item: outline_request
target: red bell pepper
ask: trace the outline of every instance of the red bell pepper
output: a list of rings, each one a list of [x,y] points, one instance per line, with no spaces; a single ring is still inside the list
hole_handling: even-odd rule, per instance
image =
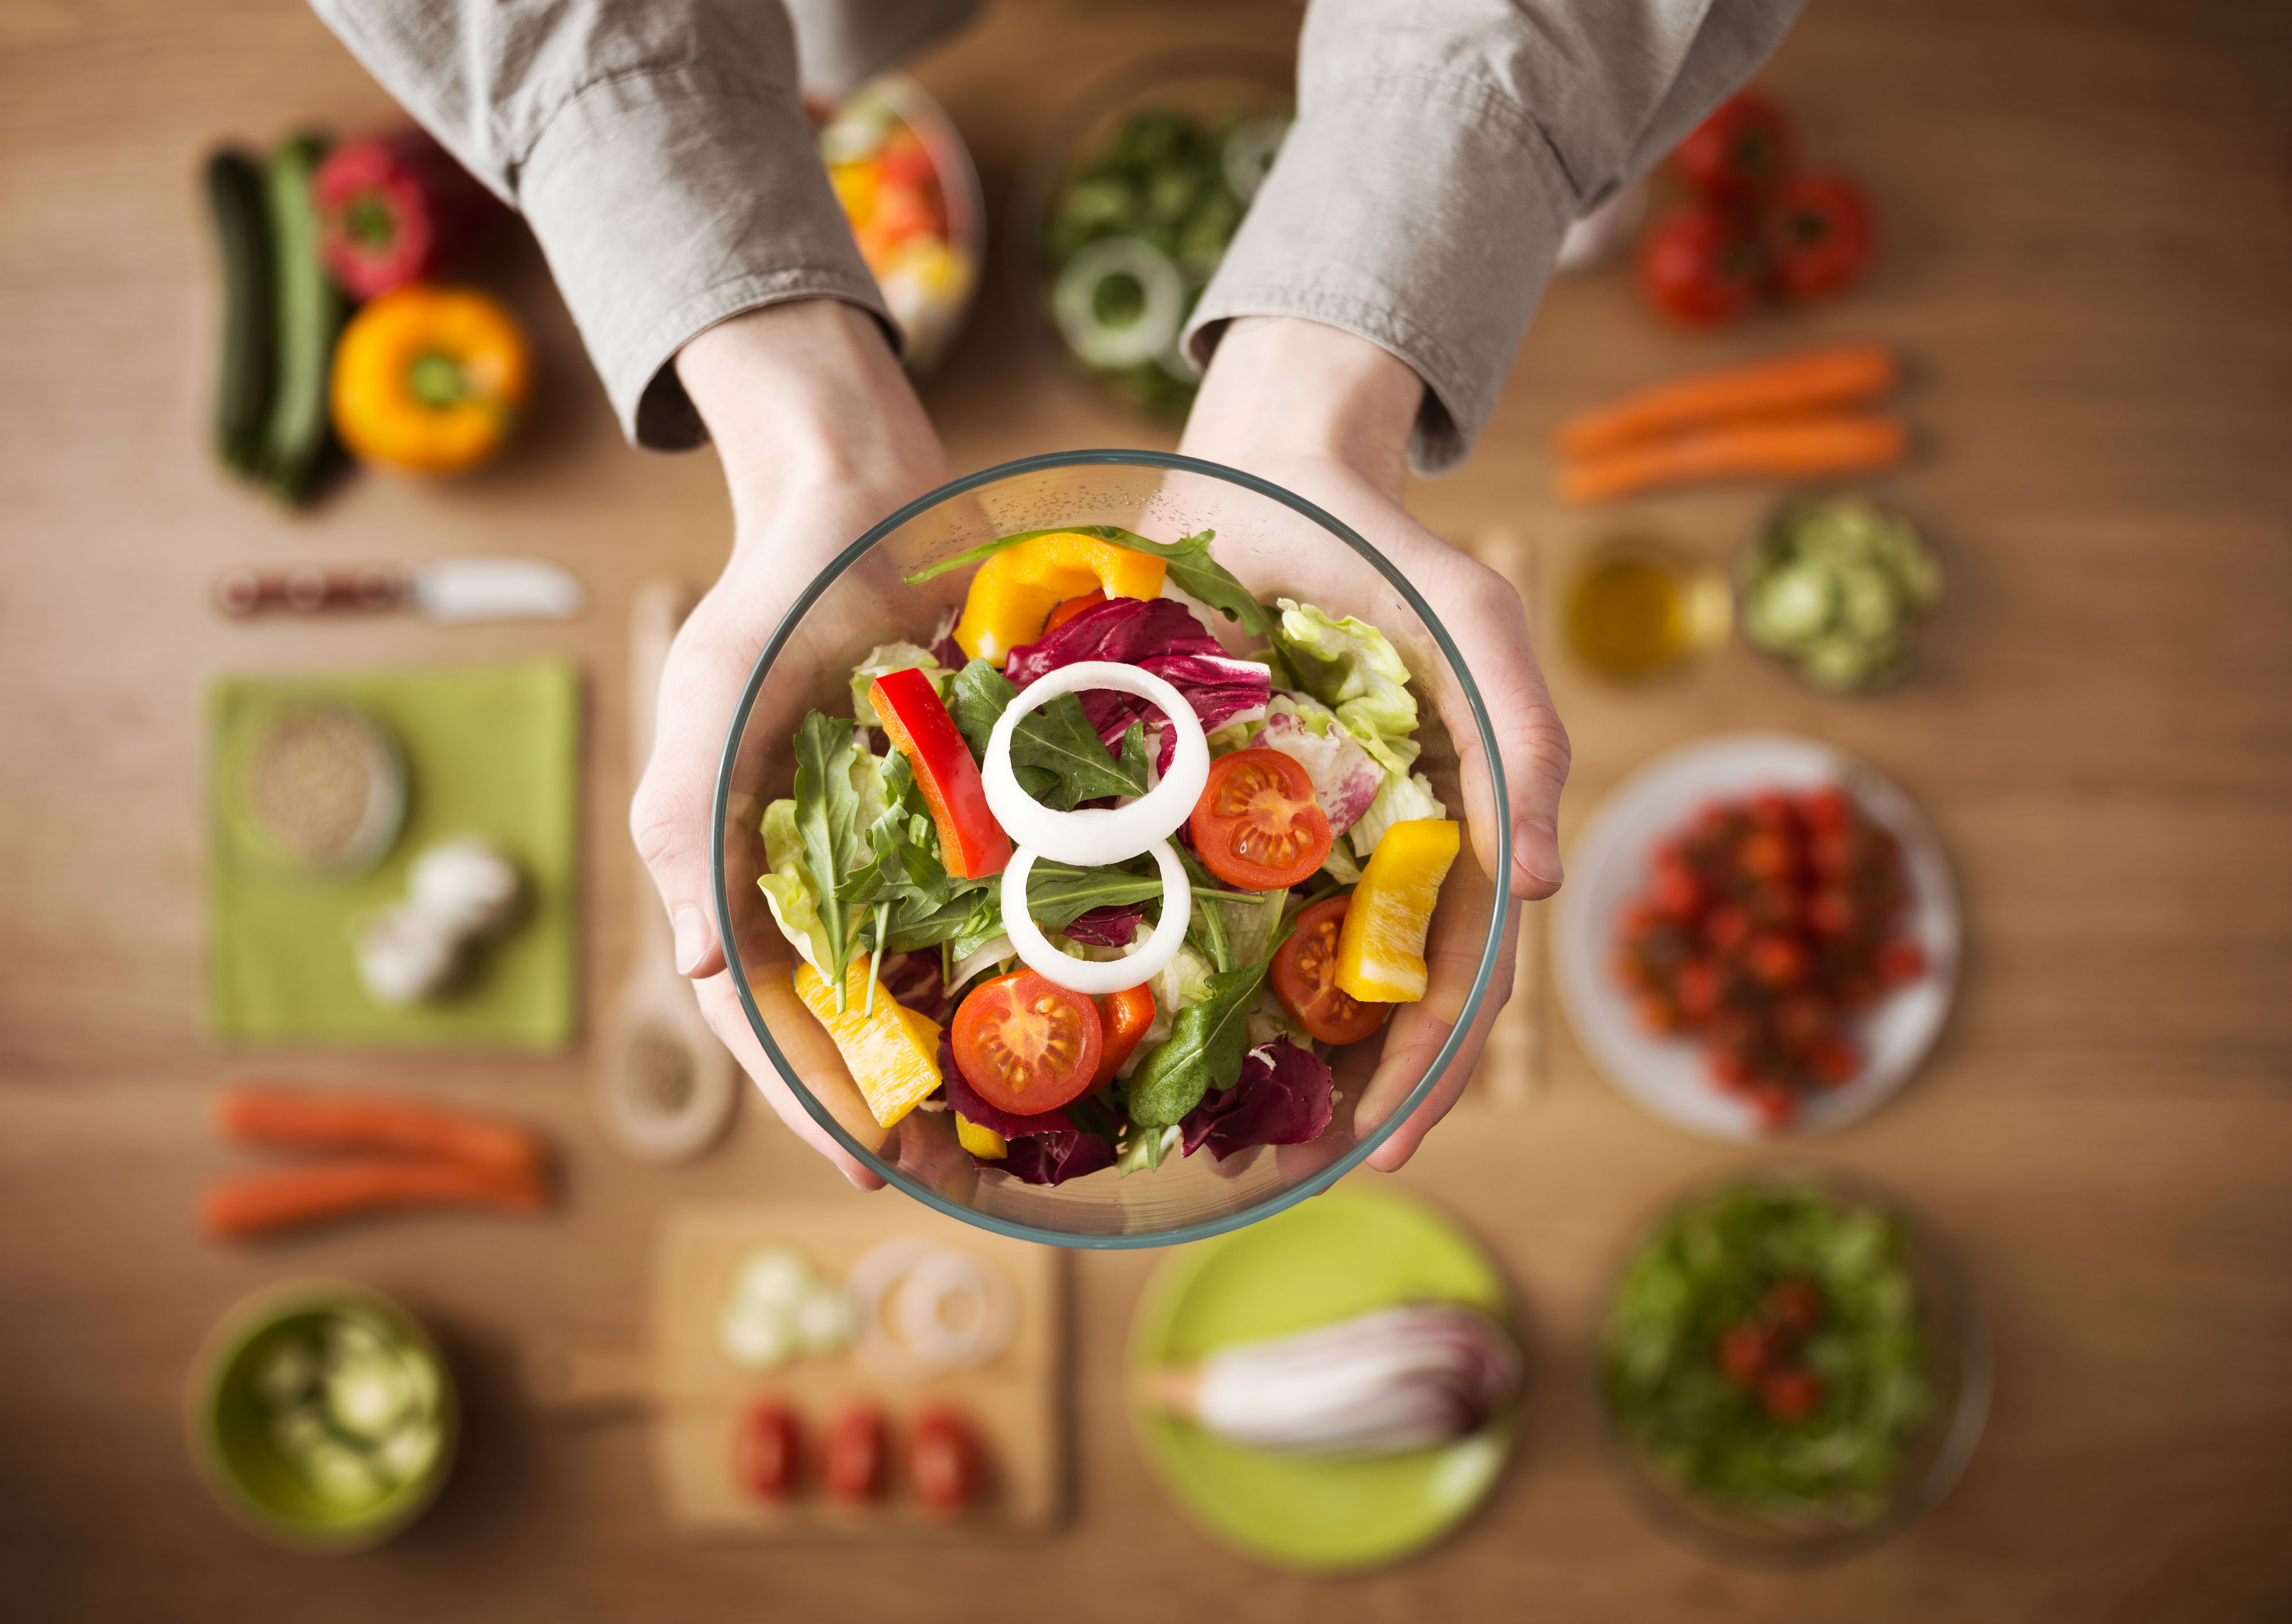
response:
[[[470,255],[505,214],[507,211],[428,134],[418,128],[336,145],[313,177],[312,189],[320,224],[320,255],[337,285],[354,300],[367,300],[416,280],[430,279]]]
[[[939,831],[943,861],[951,876],[976,879],[1000,873],[1012,859],[1013,844],[989,809],[979,770],[930,677],[910,667],[877,677],[870,689],[871,700],[893,747],[908,758]]]

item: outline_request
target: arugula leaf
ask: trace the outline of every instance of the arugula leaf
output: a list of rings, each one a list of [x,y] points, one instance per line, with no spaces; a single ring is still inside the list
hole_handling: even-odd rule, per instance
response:
[[[908,585],[920,585],[937,577],[982,562],[998,553],[1045,535],[1074,532],[1164,559],[1167,566],[1167,577],[1185,593],[1239,623],[1253,634],[1271,640],[1273,625],[1262,606],[1233,576],[1210,556],[1215,530],[1206,530],[1172,543],[1153,542],[1121,527],[1084,525],[1040,529],[999,537],[905,578]]]
[[[1069,811],[1082,802],[1111,796],[1134,796],[1145,794],[1150,782],[1142,724],[1134,724],[1125,737],[1120,759],[1110,754],[1089,723],[1075,694],[1061,695],[1014,725],[1011,748],[1013,776],[1030,796],[1056,810]],[[949,711],[976,758],[983,762],[995,724],[1017,697],[1017,689],[989,661],[974,658],[956,676]]]
[[[835,974],[830,977],[836,989],[839,1010],[843,1007],[843,971],[859,948],[856,911],[871,904],[880,885],[880,869],[873,861],[863,866],[862,797],[851,780],[859,753],[852,723],[809,713],[795,739],[795,820],[804,865],[816,888],[819,921]]]
[[[1164,890],[1158,873],[1137,874],[1110,868],[1085,869],[1040,860],[1029,876],[1029,911],[1037,923],[1054,930],[1062,930],[1083,914],[1101,906],[1121,906],[1159,899]]]
[[[1162,1127],[1179,1122],[1210,1092],[1231,1087],[1238,1080],[1248,1046],[1247,1017],[1268,974],[1269,963],[1263,962],[1212,975],[1208,998],[1178,1014],[1169,1037],[1145,1057],[1130,1081],[1128,1111],[1133,1122],[1145,1127]]]

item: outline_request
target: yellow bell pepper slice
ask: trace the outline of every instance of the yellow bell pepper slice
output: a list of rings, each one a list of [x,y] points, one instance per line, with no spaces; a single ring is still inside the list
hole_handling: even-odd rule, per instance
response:
[[[1064,600],[1101,590],[1110,598],[1151,599],[1159,596],[1167,566],[1162,559],[1075,532],[1053,532],[1033,538],[989,558],[974,576],[953,636],[966,656],[1001,663],[1013,647],[1038,639],[1052,611]]]
[[[798,964],[794,974],[795,990],[806,1006],[826,1027],[876,1120],[886,1128],[895,1124],[937,1088],[941,1081],[937,1057],[941,1029],[938,1023],[898,1004],[879,982],[875,984],[872,1013],[864,1014],[870,980],[868,961],[855,958],[847,974],[844,1013],[836,1013],[833,987],[808,964]]]
[[[1423,949],[1441,885],[1461,847],[1460,824],[1454,820],[1414,820],[1393,823],[1379,840],[1352,896],[1339,938],[1335,974],[1337,988],[1364,1004],[1413,1002],[1424,998],[1429,978]]]
[[[1008,1141],[994,1130],[971,1122],[957,1112],[956,1116],[958,1141],[962,1148],[982,1159],[1004,1159],[1008,1155]]]

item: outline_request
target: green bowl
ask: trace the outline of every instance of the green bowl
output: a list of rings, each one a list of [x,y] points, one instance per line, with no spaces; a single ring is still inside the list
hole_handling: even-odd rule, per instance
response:
[[[209,1334],[194,1364],[187,1399],[193,1458],[220,1504],[244,1525],[278,1544],[310,1552],[337,1553],[373,1547],[404,1530],[428,1507],[450,1474],[457,1436],[457,1405],[450,1370],[426,1333],[400,1306],[378,1293],[346,1282],[305,1280],[268,1288],[237,1305]],[[326,1499],[274,1441],[272,1418],[257,1389],[256,1376],[270,1352],[287,1337],[315,1333],[324,1322],[339,1318],[363,1324],[401,1355],[426,1361],[436,1378],[434,1415],[440,1438],[427,1467],[365,1503],[347,1507]]]

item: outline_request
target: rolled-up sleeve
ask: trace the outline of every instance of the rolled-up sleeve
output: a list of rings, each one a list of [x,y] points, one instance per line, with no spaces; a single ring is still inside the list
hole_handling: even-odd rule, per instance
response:
[[[533,229],[627,436],[645,447],[672,450],[701,443],[706,433],[670,365],[679,349],[697,334],[738,312],[785,300],[827,295],[867,308],[897,335],[819,163],[801,110],[795,41],[778,0],[312,0],[316,10],[380,82],[472,172],[523,214]]]
[[[1293,315],[1336,326],[1377,343],[1411,366],[1427,384],[1409,451],[1419,472],[1439,473],[1464,458],[1492,409],[1569,224],[1648,168],[1771,52],[1796,14],[1801,0],[1311,0],[1301,39],[1297,120],[1188,327],[1190,353],[1205,365],[1226,321],[1247,315]]]

